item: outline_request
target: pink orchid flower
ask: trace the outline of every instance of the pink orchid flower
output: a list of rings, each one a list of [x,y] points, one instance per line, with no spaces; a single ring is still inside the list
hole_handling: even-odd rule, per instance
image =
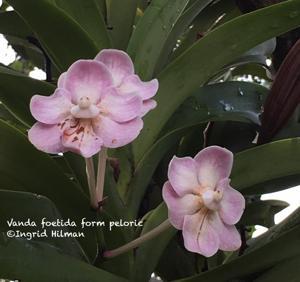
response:
[[[68,151],[72,151],[88,158],[100,151],[102,146],[108,148],[114,148],[123,146],[131,142],[137,137],[143,126],[141,117],[156,106],[155,101],[151,99],[156,93],[158,89],[158,81],[154,79],[148,82],[141,81],[138,76],[134,74],[134,67],[130,58],[125,52],[118,50],[102,50],[94,60],[80,60],[71,65],[69,69],[61,75],[58,81],[58,86],[53,95],[49,96],[36,95],[31,98],[30,109],[33,116],[38,122],[28,131],[29,141],[40,150],[49,153],[58,153]]]
[[[183,231],[184,244],[186,249],[192,252],[199,253],[207,257],[214,255],[219,249],[225,251],[233,251],[238,249],[241,245],[241,239],[239,233],[234,225],[239,221],[243,213],[245,206],[245,200],[241,193],[229,186],[230,181],[229,176],[232,168],[233,160],[233,156],[231,152],[223,148],[216,146],[211,146],[199,152],[194,158],[188,157],[180,158],[174,157],[169,164],[168,177],[169,181],[164,184],[163,191],[163,197],[168,207],[169,220],[175,228]]]

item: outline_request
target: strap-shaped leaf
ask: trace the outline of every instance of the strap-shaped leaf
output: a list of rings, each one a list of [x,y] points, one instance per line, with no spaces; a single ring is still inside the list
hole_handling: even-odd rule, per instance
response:
[[[133,149],[136,163],[140,159],[155,140],[164,125],[179,105],[201,85],[222,67],[236,59],[248,50],[265,41],[300,25],[300,0],[292,0],[279,4],[244,15],[234,19],[217,28],[208,34],[196,43],[166,68],[159,76],[160,85],[159,92],[156,97],[158,104],[157,108],[148,114],[145,119],[145,125],[143,131],[137,140],[133,144]]]
[[[18,119],[27,124],[30,125],[34,122],[29,110],[29,103],[32,96],[36,94],[44,95],[48,95],[53,93],[55,88],[52,84],[30,78],[24,75],[19,74],[6,68],[0,67],[0,99],[14,114]]]
[[[111,35],[113,46],[114,48],[126,50],[129,40],[133,30],[135,17],[136,16],[138,0],[106,0],[107,16],[107,21],[110,37]]]
[[[130,281],[137,282],[145,282],[149,281],[150,277],[154,270],[164,250],[172,237],[176,234],[176,230],[171,227],[159,235],[159,237],[153,239],[146,242],[139,247],[136,252],[135,265],[134,263],[133,275]],[[147,219],[142,231],[142,234],[146,233],[156,227],[161,223],[167,218],[167,206],[163,203],[155,209]]]
[[[282,140],[255,147],[237,154],[235,157],[234,165],[231,177],[233,186],[244,194],[261,194],[287,188],[300,183],[300,168],[299,164],[300,160],[300,156],[296,152],[300,151],[300,138]]]
[[[58,248],[65,254],[70,255],[78,259],[88,261],[84,253],[75,238],[57,238],[52,236],[52,232],[58,231],[67,232],[72,232],[72,228],[61,227],[47,226],[42,229],[41,223],[43,218],[47,218],[45,220],[54,222],[63,220],[59,212],[53,203],[47,198],[43,196],[35,194],[24,192],[10,191],[0,190],[0,212],[1,216],[0,227],[1,231],[5,233],[9,230],[25,232],[29,232],[30,233],[38,231],[43,232],[45,229],[48,237],[41,237],[33,238],[34,241],[39,241],[50,244]],[[28,221],[28,219],[36,224],[36,226],[23,226],[19,227],[9,226],[7,222],[11,222],[12,219],[17,222],[19,221],[24,222]]]
[[[33,242],[25,240],[9,239],[2,235],[0,239],[0,269],[1,277],[9,278],[11,280],[17,279],[21,281],[39,282],[42,281],[46,282],[61,281],[84,282],[82,281],[96,282],[100,281],[111,282],[126,282],[126,280],[105,271],[61,253],[58,249],[45,243],[37,242]]]
[[[107,28],[99,6],[98,0],[55,0],[56,5],[63,9],[87,32],[90,37],[95,43],[99,49],[109,48],[111,44],[110,39],[108,35]]]
[[[127,50],[134,60],[136,71],[140,76],[146,80],[151,78],[158,59],[171,31],[178,20],[181,14],[189,1],[187,0],[154,0],[146,10],[144,15],[140,20],[132,36]]]
[[[34,32],[52,60],[60,71],[65,71],[75,60],[82,59],[93,58],[96,54],[98,50],[96,46],[85,31],[71,18],[62,10],[49,1],[45,0],[36,1],[34,0],[9,0],[8,3],[13,6],[18,13]]]

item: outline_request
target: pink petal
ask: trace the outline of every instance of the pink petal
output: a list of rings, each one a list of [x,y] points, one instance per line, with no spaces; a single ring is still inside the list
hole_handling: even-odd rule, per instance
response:
[[[67,123],[63,127],[63,132],[62,143],[64,147],[71,151],[81,155],[86,158],[92,157],[94,155],[99,152],[103,143],[102,139],[94,133],[92,126],[91,121],[87,121],[83,120],[83,121],[74,120],[71,119],[65,122]]]
[[[94,121],[94,129],[97,135],[101,137],[104,143],[104,146],[108,148],[115,148],[123,146],[128,144],[134,140],[138,136],[140,132],[143,127],[143,121],[139,118],[137,118],[127,122],[121,123],[116,122],[109,118],[103,115],[98,119]]]
[[[64,88],[64,85],[66,76],[66,72],[65,72],[61,74],[58,79],[57,83],[57,87],[60,88]]]
[[[163,198],[166,203],[168,208],[168,212],[170,221],[174,227],[178,229],[182,229],[183,221],[185,215],[190,215],[195,213],[200,207],[200,199],[199,197],[192,194],[188,194],[182,197],[179,197],[174,190],[169,181],[167,181],[164,185],[162,191]]]
[[[101,100],[100,105],[101,109],[111,117],[114,121],[121,122],[126,122],[135,118],[139,116],[142,110],[142,100],[139,96],[135,95],[120,95],[114,88],[110,88],[105,95]]]
[[[228,225],[223,223],[219,216],[217,212],[212,214],[210,220],[210,224],[214,229],[218,235],[220,243],[219,248],[220,249],[224,251],[234,251],[240,248],[241,244],[241,239],[240,235],[238,231],[234,225]]]
[[[207,257],[211,257],[218,251],[219,245],[219,236],[213,228],[209,223],[208,217],[210,216],[207,211],[205,212],[199,212],[195,214],[191,215],[186,215],[184,218],[183,230],[184,244],[186,249],[192,252],[198,253],[203,255]]]
[[[141,117],[145,116],[150,110],[154,109],[157,105],[156,101],[152,99],[150,99],[143,101],[142,110],[142,112]]]
[[[47,124],[56,124],[62,120],[69,115],[70,109],[72,105],[69,99],[68,94],[69,93],[62,89],[57,89],[53,95],[49,96],[34,95],[30,102],[30,110],[34,118],[40,122]]]
[[[192,158],[188,157],[181,158],[173,157],[169,165],[168,174],[168,178],[172,186],[178,195],[179,196],[183,196],[190,193],[195,194],[199,193],[198,188],[199,184],[197,178],[197,169],[195,161]]]
[[[58,126],[56,125],[48,125],[37,122],[32,127],[28,132],[29,141],[38,149],[42,151],[47,153],[56,154],[65,151],[61,141],[61,132]]]
[[[157,79],[154,79],[148,82],[144,82],[140,80],[140,78],[136,75],[132,75],[127,77],[126,78],[123,82],[119,88],[120,92],[123,93],[132,93],[134,92],[141,96],[143,100],[146,100],[151,98],[156,94],[158,90],[159,84]]]
[[[223,195],[222,199],[220,203],[220,208],[219,213],[223,221],[227,224],[232,225],[237,223],[240,219],[244,211],[245,207],[245,199],[241,193],[231,187],[230,187],[228,179],[222,179],[218,184],[218,190],[223,191]]]
[[[112,85],[112,79],[111,75],[106,67],[102,63],[92,60],[80,60],[71,65],[71,66],[68,70],[65,78],[64,79],[64,88],[68,90],[72,95],[72,99],[73,103],[78,104],[81,97],[88,97],[93,104],[97,104],[102,96],[105,92],[107,87]]]
[[[103,49],[96,57],[95,60],[102,62],[108,69],[110,71],[114,81],[114,86],[119,86],[125,77],[134,74],[134,67],[131,59],[128,55],[128,54],[120,50]]]
[[[224,178],[228,178],[230,174],[232,168],[233,160],[233,154],[228,150],[224,148],[217,146],[211,146],[204,149],[197,154],[194,158],[198,165],[198,177],[199,181],[202,186],[206,186],[214,189],[219,181]]]

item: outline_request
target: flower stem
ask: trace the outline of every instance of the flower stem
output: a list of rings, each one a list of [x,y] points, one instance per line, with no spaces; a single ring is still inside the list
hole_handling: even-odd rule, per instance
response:
[[[105,177],[106,164],[107,156],[107,148],[103,148],[99,153],[98,162],[97,182],[96,189],[96,196],[97,202],[101,204],[103,200],[103,196]]]
[[[96,193],[95,172],[93,160],[92,158],[85,158],[86,166],[86,170],[88,183],[90,196],[91,205],[96,211],[98,208],[98,202],[96,197]]]
[[[150,231],[148,232],[136,239],[116,249],[112,250],[105,251],[103,254],[103,257],[108,258],[110,258],[115,257],[139,246],[143,243],[155,237],[164,231],[171,227],[171,225],[168,219]]]

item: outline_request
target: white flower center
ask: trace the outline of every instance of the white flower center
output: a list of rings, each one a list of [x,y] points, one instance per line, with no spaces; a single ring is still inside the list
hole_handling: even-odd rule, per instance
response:
[[[80,109],[86,109],[90,107],[92,103],[91,102],[89,98],[90,97],[84,96],[80,98],[79,101],[78,105]]]
[[[202,200],[205,207],[211,210],[218,210],[220,201],[222,200],[223,194],[220,190],[214,190],[212,189],[213,188],[207,187],[205,191],[201,194]]]
[[[71,111],[70,111],[73,116],[73,117],[81,119],[91,119],[96,117],[99,115],[100,111],[99,107],[98,107],[91,102],[90,98],[86,96],[83,96],[79,99],[78,104],[79,105],[74,105],[71,109]]]

